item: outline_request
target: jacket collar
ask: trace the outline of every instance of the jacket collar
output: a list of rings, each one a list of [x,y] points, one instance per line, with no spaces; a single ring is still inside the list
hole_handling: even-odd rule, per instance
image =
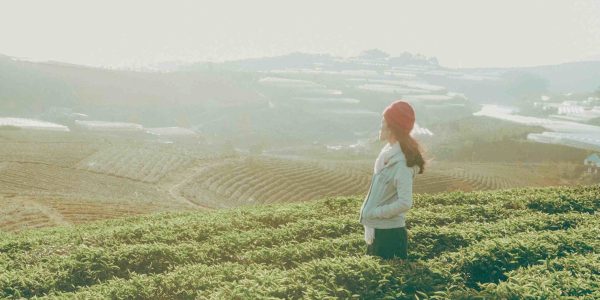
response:
[[[392,149],[389,150],[392,151],[388,161],[387,164],[384,165],[382,169],[393,165],[399,161],[405,161],[406,159],[404,154],[400,147],[399,143],[397,141],[396,143],[389,145]]]

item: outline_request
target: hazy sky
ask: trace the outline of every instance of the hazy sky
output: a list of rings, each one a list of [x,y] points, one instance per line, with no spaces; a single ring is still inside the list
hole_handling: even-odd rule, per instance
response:
[[[405,51],[437,57],[442,65],[452,67],[492,67],[542,65],[589,59],[600,60],[600,0],[461,0],[419,1],[283,0],[153,1],[101,0],[96,1],[74,0],[31,1],[27,0],[0,0],[0,54],[43,60],[55,60],[95,66],[138,66],[164,61],[215,61],[286,54],[295,51],[353,56],[366,49],[379,48],[395,56]]]

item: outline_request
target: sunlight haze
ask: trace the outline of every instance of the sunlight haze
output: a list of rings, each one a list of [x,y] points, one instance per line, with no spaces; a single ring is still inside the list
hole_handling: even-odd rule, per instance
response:
[[[0,13],[0,54],[36,60],[53,60],[85,65],[111,67],[138,67],[166,61],[194,62],[199,61],[220,61],[288,54],[292,52],[323,53],[346,57],[356,55],[367,49],[378,48],[396,56],[405,51],[438,58],[441,65],[449,67],[503,67],[544,65],[600,58],[600,3],[596,1],[461,1],[271,1],[95,1],[58,1],[2,1]]]

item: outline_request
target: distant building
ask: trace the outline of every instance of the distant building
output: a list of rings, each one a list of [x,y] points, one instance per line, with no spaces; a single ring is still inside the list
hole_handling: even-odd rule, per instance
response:
[[[585,164],[588,168],[587,169],[588,173],[598,174],[598,169],[600,169],[600,155],[596,153],[594,153],[590,155],[584,160],[584,166]]]

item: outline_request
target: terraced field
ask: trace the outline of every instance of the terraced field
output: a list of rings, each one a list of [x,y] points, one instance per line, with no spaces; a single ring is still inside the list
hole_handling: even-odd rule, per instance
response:
[[[74,165],[81,159],[93,153],[96,149],[93,145],[64,143],[47,143],[43,144],[37,143],[32,143],[12,142],[2,142],[0,149],[0,155],[4,162],[21,162],[47,164],[69,167]]]
[[[369,183],[369,177],[363,172],[349,168],[340,170],[310,161],[299,161],[271,158],[246,157],[210,166],[201,172],[182,189],[183,195],[192,201],[219,207],[229,207],[250,204],[262,204],[282,201],[291,202],[305,201],[328,195],[350,195],[362,193]],[[210,195],[212,199],[201,196],[206,194]]]
[[[321,197],[366,194],[373,171],[372,160],[330,160],[287,158],[263,156],[249,156],[207,165],[181,188],[181,195],[192,202],[211,207],[229,207],[280,202],[282,198],[287,202],[309,201]],[[551,171],[554,165],[544,164],[469,163],[433,162],[425,173],[416,177],[413,189],[414,193],[433,193],[458,190],[464,191],[487,190],[516,187],[557,185],[573,183],[560,177],[559,173]]]
[[[32,203],[29,201],[10,199],[2,199],[2,203],[0,207],[2,212],[0,216],[0,228],[4,231],[15,231],[26,228],[34,228],[47,227],[66,224],[63,222],[58,222],[51,214],[46,212],[46,209]]]
[[[152,200],[157,198],[153,194],[157,192],[155,188],[148,189],[149,186],[134,180],[125,180],[121,178],[88,172],[86,171],[43,164],[31,163],[10,163],[5,165],[4,169],[0,173],[0,193],[8,197],[18,195],[29,195],[33,196],[37,195],[68,194],[91,195],[107,198],[113,197],[116,195],[121,195],[126,199],[136,198]]]
[[[568,163],[479,163],[436,162],[435,173],[443,174],[456,180],[461,180],[466,183],[465,187],[469,187],[464,191],[477,190],[484,190],[503,189],[517,187],[540,186],[566,185],[575,184],[575,179],[568,177],[576,173],[568,174],[568,170],[577,168],[577,165]]]
[[[77,164],[77,168],[94,172],[107,174],[146,182],[155,183],[170,172],[173,172],[191,163],[193,159],[181,153],[176,152],[172,147],[155,145],[151,148],[137,146],[114,146],[105,148],[85,158]]]
[[[365,195],[373,172],[373,158],[329,159],[310,157],[235,154],[213,151],[196,143],[184,143],[166,144],[138,137],[53,132],[44,134],[23,130],[0,130],[0,194],[0,230],[11,231],[58,225],[83,223],[96,220],[163,211],[220,208],[286,202],[302,202],[330,196]],[[577,183],[562,176],[556,164],[533,164],[525,165],[498,163],[471,163],[467,164],[433,161],[425,173],[416,177],[413,189],[414,193],[434,193],[458,190],[467,191],[529,186],[563,185]]]
[[[168,193],[146,183],[102,174],[98,174],[75,169],[35,163],[4,163],[4,166],[0,172],[0,207],[3,217],[0,221],[0,230],[12,231],[27,228],[79,223],[88,221],[176,209],[180,210],[192,208],[188,204],[170,200]]]
[[[357,221],[362,197],[330,197],[306,203],[287,203],[204,212],[167,213],[101,222],[66,228],[37,229],[15,234],[3,234],[0,243],[0,266],[6,271],[0,274],[0,298],[105,299],[425,299],[597,299],[600,295],[600,219],[596,216],[600,210],[600,185],[587,186],[515,189],[486,192],[457,192],[415,195],[414,207],[406,214],[409,236],[409,261],[385,260],[365,254],[362,225]]]
[[[65,167],[72,167],[80,160],[96,151],[98,147],[95,141],[83,138],[81,139],[72,139],[69,132],[51,132],[43,134],[32,132],[34,130],[16,130],[12,131],[0,130],[0,162],[19,162],[34,163],[54,165]]]
[[[93,221],[118,218],[165,211],[185,211],[194,210],[198,208],[182,203],[169,201],[167,194],[156,193],[164,199],[148,201],[137,199],[123,199],[83,198],[70,195],[40,195],[33,197],[25,197],[21,196],[2,199],[0,206],[2,213],[0,220],[0,231],[13,232],[34,228],[81,224]]]
[[[97,220],[171,210],[186,210],[198,208],[186,201],[172,197],[167,187],[156,184],[160,177],[182,166],[180,162],[186,154],[181,154],[174,159],[159,144],[154,152],[142,147],[145,143],[136,143],[129,141],[129,147],[139,146],[139,151],[122,146],[125,138],[120,136],[114,137],[99,134],[55,133],[42,133],[31,130],[0,131],[2,142],[0,149],[0,231],[18,231],[23,229],[82,223]],[[83,162],[98,158],[100,154],[113,153],[117,159],[120,153],[116,153],[114,149],[129,149],[121,153],[123,158],[115,161],[123,167],[114,171],[106,170],[88,170],[77,168]],[[139,155],[141,159],[136,159],[128,155]],[[190,157],[186,162],[194,160]]]
[[[490,166],[490,164],[479,164],[475,165],[472,164],[458,167],[442,171],[453,178],[460,178],[471,185],[474,190],[482,190],[497,189],[526,186],[526,185],[531,183],[531,178],[528,180],[519,180],[519,177],[523,178],[527,174],[522,174],[522,172],[515,172],[515,166],[502,168],[497,166]],[[524,176],[518,176],[517,174],[522,175]]]

